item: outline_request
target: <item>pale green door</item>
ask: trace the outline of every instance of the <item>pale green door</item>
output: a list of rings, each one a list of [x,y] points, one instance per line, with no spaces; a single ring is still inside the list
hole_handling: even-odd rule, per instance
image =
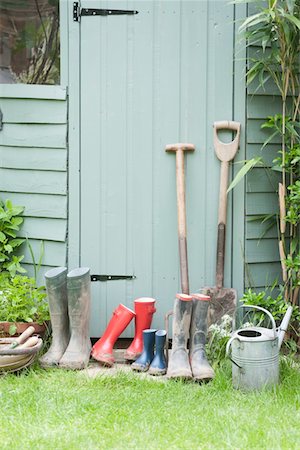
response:
[[[136,15],[87,16],[81,17],[80,25],[81,133],[80,264],[89,266],[93,275],[132,276],[136,278],[92,283],[92,305],[91,336],[101,336],[114,309],[120,302],[132,308],[134,299],[140,296],[151,296],[157,299],[154,327],[164,327],[164,314],[172,307],[174,297],[180,287],[178,258],[175,180],[175,156],[164,151],[165,145],[181,141],[195,143],[196,152],[186,157],[186,169],[190,287],[193,292],[205,285],[214,283],[215,245],[219,167],[211,143],[213,120],[232,119],[232,93],[233,9],[224,2],[186,1],[81,1],[82,8],[105,8],[137,10]],[[231,276],[230,264],[226,265],[227,282]],[[132,325],[123,336],[131,336],[134,330]]]

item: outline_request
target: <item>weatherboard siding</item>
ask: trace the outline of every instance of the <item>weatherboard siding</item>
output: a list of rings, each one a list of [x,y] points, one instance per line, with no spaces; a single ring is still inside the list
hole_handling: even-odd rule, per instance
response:
[[[0,134],[0,195],[3,200],[9,199],[15,204],[25,206],[24,222],[19,233],[21,237],[28,238],[34,253],[36,264],[43,253],[42,266],[39,272],[39,281],[43,282],[43,274],[52,267],[66,265],[67,261],[67,112],[67,100],[66,89],[58,86],[36,86],[14,85],[14,86],[0,86],[0,107],[3,114],[3,128]],[[34,273],[32,257],[26,242],[20,249],[20,253],[24,255],[23,263],[30,276]]]
[[[259,87],[257,82],[253,82],[247,89],[247,105],[246,159],[250,159],[256,156],[263,156],[264,166],[253,168],[246,178],[245,189],[245,288],[250,287],[257,290],[270,288],[276,279],[280,282],[281,276],[280,261],[278,247],[278,232],[276,224],[270,227],[270,223],[262,223],[254,220],[256,216],[278,214],[278,200],[277,189],[281,177],[279,172],[275,172],[270,169],[280,147],[280,138],[275,138],[262,150],[263,144],[269,135],[269,131],[260,128],[268,116],[281,112],[281,103],[280,98],[273,83],[268,82],[264,89]],[[258,49],[252,48],[250,52],[254,52]]]

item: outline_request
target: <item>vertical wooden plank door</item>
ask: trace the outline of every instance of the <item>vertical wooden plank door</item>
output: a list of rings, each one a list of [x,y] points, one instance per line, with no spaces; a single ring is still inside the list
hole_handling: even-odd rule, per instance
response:
[[[208,215],[208,205],[217,199],[218,190],[213,184],[209,190],[206,184],[213,179],[218,180],[218,163],[214,157],[207,131],[211,132],[211,124],[207,119],[209,89],[214,92],[214,84],[209,85],[209,64],[214,63],[215,53],[209,51],[208,36],[215,26],[212,22],[217,2],[193,1],[150,1],[86,0],[81,2],[82,8],[104,8],[138,10],[137,15],[127,15],[82,17],[80,23],[80,97],[81,101],[80,210],[80,263],[90,267],[93,274],[136,276],[132,279],[92,283],[92,313],[90,334],[95,337],[102,335],[114,309],[120,302],[132,308],[134,299],[140,296],[153,296],[157,301],[157,312],[153,323],[155,327],[164,327],[164,315],[172,307],[174,296],[180,288],[178,257],[175,181],[175,155],[164,152],[165,144],[188,140],[196,145],[196,152],[186,156],[188,231],[192,239],[188,241],[191,273],[191,290],[197,290],[205,283],[213,283],[215,248],[214,243],[209,247],[205,241],[216,221],[216,208],[211,208]],[[222,26],[220,22],[217,36],[224,35],[223,62],[228,52],[228,67],[232,66],[232,38],[228,24]],[[232,95],[231,78],[224,77],[226,92],[223,96],[222,108],[232,114]],[[216,120],[223,118],[214,116],[215,109],[212,104],[209,114]],[[133,323],[123,336],[133,336]]]

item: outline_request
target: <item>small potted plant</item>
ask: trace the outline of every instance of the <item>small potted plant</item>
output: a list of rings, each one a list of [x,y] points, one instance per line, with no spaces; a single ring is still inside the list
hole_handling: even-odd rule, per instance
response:
[[[0,336],[14,335],[21,334],[28,326],[33,325],[37,333],[42,334],[45,332],[46,326],[50,318],[46,293],[44,287],[38,287],[34,278],[22,275],[16,275],[12,277],[7,273],[4,272],[0,274]]]

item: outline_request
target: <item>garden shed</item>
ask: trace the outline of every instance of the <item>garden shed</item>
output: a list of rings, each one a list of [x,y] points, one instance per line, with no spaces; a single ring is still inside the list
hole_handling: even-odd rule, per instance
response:
[[[44,244],[42,267],[39,274],[41,284],[45,272],[51,267],[67,265],[69,269],[81,266],[89,266],[95,279],[92,283],[92,313],[90,335],[96,337],[102,334],[113,310],[120,302],[132,308],[134,298],[149,295],[157,300],[154,326],[163,327],[164,316],[172,307],[174,296],[180,288],[178,259],[175,160],[174,155],[165,152],[165,145],[177,142],[192,142],[197,149],[186,156],[186,196],[190,285],[192,292],[215,284],[216,246],[220,164],[213,147],[213,123],[222,119],[241,122],[241,142],[235,163],[258,154],[266,136],[260,125],[269,114],[274,114],[280,107],[271,85],[264,90],[245,86],[246,46],[238,34],[239,23],[247,16],[246,4],[233,4],[225,0],[190,1],[84,0],[80,2],[51,0],[25,1],[2,0],[0,25],[1,41],[0,103],[1,115],[0,148],[0,197],[25,207],[24,220],[20,235],[29,239],[38,260],[41,240]],[[273,180],[265,176],[265,168],[257,168],[229,194],[224,286],[237,288],[240,297],[246,287],[267,288],[280,273],[276,226],[272,228],[262,237],[262,224],[247,219],[258,215],[275,213],[278,202]],[[32,274],[32,257],[25,243],[21,250],[25,254],[24,265]],[[48,48],[47,58],[39,61],[38,52],[43,44]],[[241,164],[233,164],[231,178],[239,169]],[[133,336],[133,328],[128,327],[126,337]],[[60,37],[60,53],[56,48]]]

